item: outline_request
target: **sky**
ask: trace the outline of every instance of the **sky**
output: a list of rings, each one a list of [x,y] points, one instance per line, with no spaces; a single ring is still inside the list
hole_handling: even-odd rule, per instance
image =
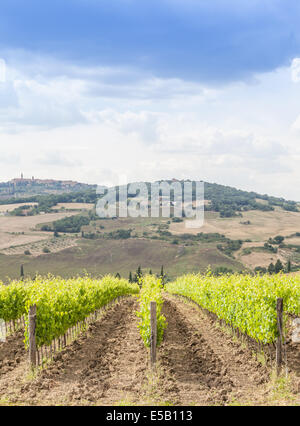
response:
[[[25,177],[71,179],[89,183],[111,185],[131,181],[177,178],[204,180],[300,201],[300,143],[300,0],[43,0],[2,0],[0,14],[0,181],[6,181],[23,173]]]

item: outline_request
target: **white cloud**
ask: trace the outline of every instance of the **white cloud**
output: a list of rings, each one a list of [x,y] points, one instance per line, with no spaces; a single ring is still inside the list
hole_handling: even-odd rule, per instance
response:
[[[20,162],[20,157],[18,154],[10,153],[6,153],[0,152],[0,163],[2,166],[2,167],[6,165],[19,164]]]
[[[291,128],[292,134],[294,134],[297,139],[299,139],[300,133],[300,113],[296,118],[294,122],[292,123]],[[298,150],[300,148],[299,144],[295,144],[294,148]]]
[[[70,156],[68,152],[62,153],[61,151],[54,150],[50,151],[44,152],[42,156],[35,159],[35,164],[50,167],[62,168],[69,167],[77,167],[82,165],[82,162],[78,159],[80,158],[74,159],[70,158]]]
[[[264,159],[273,160],[288,154],[287,148],[278,141],[267,137],[254,134],[242,129],[226,129],[214,126],[201,121],[189,113],[157,113],[145,111],[140,111],[136,113],[131,111],[119,112],[113,110],[101,111],[97,116],[97,121],[102,122],[124,134],[134,135],[142,142],[148,145],[152,151],[161,152],[172,154],[189,154],[207,156],[221,156],[225,157],[231,155],[249,160],[250,158],[257,159]]]
[[[154,76],[145,74],[133,69],[100,67],[80,68],[68,63],[58,62],[53,59],[22,55],[17,51],[15,56],[11,53],[10,60],[7,64],[7,78],[4,84],[0,84],[0,129],[12,132],[24,131],[24,127],[50,128],[73,125],[89,121],[93,122],[101,117],[102,112],[108,109],[121,109],[129,106],[133,109],[143,106],[148,108],[154,102],[161,103],[185,99],[187,96],[197,98],[199,103],[214,97],[217,91],[205,88],[198,84],[186,82],[178,79],[159,79]]]
[[[294,58],[291,65],[291,78],[294,83],[296,83],[300,82],[300,58]]]
[[[0,84],[3,83],[5,83],[6,79],[6,61],[5,63],[4,59],[0,58]]]
[[[300,151],[296,129],[300,126],[297,120],[291,133],[291,125],[299,113],[300,85],[294,85],[290,77],[290,67],[267,75],[257,76],[255,85],[234,84],[221,88],[211,88],[175,79],[159,79],[154,76],[141,74],[138,70],[106,68],[81,68],[47,58],[32,57],[26,63],[20,55],[9,62],[6,84],[0,84],[0,158],[2,179],[19,175],[22,170],[25,175],[78,180],[91,183],[105,184],[116,180],[119,175],[126,175],[129,181],[150,180],[172,177],[202,179],[292,198],[300,175],[296,158]]]

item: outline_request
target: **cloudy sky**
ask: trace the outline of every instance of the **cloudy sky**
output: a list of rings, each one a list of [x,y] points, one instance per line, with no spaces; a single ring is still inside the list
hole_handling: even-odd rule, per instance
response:
[[[198,179],[230,185],[240,188],[300,200],[300,4],[298,0],[28,0],[1,0],[0,18],[0,182],[21,175],[45,178],[74,179],[88,183],[109,184],[125,177],[130,181],[163,179],[172,177]]]

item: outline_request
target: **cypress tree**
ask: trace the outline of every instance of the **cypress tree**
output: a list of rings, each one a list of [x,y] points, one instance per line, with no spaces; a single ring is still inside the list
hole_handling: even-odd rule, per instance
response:
[[[142,271],[141,266],[139,266],[137,270],[136,274],[138,278],[141,278],[143,274]]]
[[[143,275],[142,271],[141,266],[139,266],[136,272],[135,280],[139,285],[141,289],[142,285],[141,279]]]
[[[20,275],[21,280],[25,279],[24,278],[24,266],[22,265],[21,264]]]
[[[273,274],[275,271],[275,267],[273,263],[270,263],[268,268],[268,272],[269,274]]]
[[[275,265],[275,273],[278,273],[284,269],[284,268],[281,261],[278,259]]]
[[[165,276],[163,264],[161,268],[160,278],[164,287],[165,284]]]

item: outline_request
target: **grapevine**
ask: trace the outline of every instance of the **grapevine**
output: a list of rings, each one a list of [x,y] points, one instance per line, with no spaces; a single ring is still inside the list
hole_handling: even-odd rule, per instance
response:
[[[88,315],[99,309],[118,297],[130,295],[139,293],[139,288],[137,284],[130,284],[127,280],[114,278],[109,275],[100,280],[95,280],[87,276],[65,280],[59,277],[54,277],[50,276],[46,278],[38,277],[33,281],[27,281],[23,283],[17,282],[13,282],[7,287],[1,285],[0,290],[0,317],[7,321],[19,318],[25,313],[28,313],[30,306],[37,304],[36,333],[36,338],[37,346],[49,345],[53,339],[57,338],[64,334],[67,330],[79,322],[84,320]],[[26,324],[25,337],[26,346],[28,341],[28,324]]]
[[[269,275],[258,275],[254,277],[250,275],[242,275],[236,274],[219,277],[214,277],[209,272],[206,276],[190,274],[179,278],[174,282],[167,284],[166,289],[170,293],[184,296],[194,301],[200,306],[217,315],[217,317],[225,321],[232,326],[239,329],[243,333],[264,344],[274,342],[277,336],[276,298],[283,298],[285,311],[295,315],[300,315],[300,277],[280,274],[271,276]]]
[[[162,292],[163,285],[162,284],[161,279],[158,279],[151,275],[149,275],[140,279],[141,288],[139,300],[140,304],[140,311],[136,313],[140,320],[138,325],[140,333],[146,347],[150,346],[151,331],[150,320],[150,302],[156,302],[157,308],[157,346],[159,346],[163,338],[164,329],[166,328],[166,318],[161,313],[163,303]]]

